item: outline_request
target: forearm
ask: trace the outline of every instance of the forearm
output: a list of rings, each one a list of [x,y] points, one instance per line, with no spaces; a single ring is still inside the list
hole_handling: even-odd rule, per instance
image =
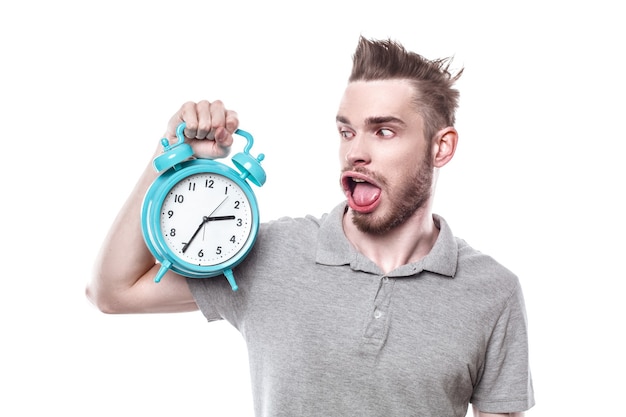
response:
[[[106,312],[113,312],[119,308],[119,304],[124,303],[124,298],[131,288],[155,266],[155,260],[147,248],[142,235],[140,214],[141,206],[145,192],[157,175],[152,166],[147,166],[133,190],[115,219],[102,245],[95,263],[91,281],[87,288],[87,296],[97,307]]]

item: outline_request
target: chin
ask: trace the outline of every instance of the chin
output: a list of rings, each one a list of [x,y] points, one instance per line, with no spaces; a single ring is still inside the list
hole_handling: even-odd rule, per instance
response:
[[[392,216],[384,217],[378,216],[371,212],[365,213],[352,210],[351,212],[352,218],[352,222],[357,228],[357,229],[363,233],[375,235],[381,235],[385,234],[399,225],[398,219]]]

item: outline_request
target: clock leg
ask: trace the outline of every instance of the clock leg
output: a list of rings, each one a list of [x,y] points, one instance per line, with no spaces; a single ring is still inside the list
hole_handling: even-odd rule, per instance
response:
[[[172,265],[171,261],[165,260],[162,263],[162,265],[154,279],[154,283],[159,283],[162,278]]]
[[[228,269],[223,272],[227,279],[230,284],[233,291],[237,291],[238,289],[238,287],[235,281],[235,279],[233,273],[231,269]]]

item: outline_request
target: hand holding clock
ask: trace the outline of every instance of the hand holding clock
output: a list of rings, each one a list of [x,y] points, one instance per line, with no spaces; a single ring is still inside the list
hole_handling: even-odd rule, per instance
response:
[[[218,100],[213,102],[204,100],[197,102],[187,102],[175,113],[169,121],[164,137],[173,143],[177,140],[176,131],[179,124],[185,122],[184,136],[197,157],[211,159],[222,158],[228,155],[233,141],[233,134],[238,127],[239,123],[237,112],[225,108],[223,102]]]

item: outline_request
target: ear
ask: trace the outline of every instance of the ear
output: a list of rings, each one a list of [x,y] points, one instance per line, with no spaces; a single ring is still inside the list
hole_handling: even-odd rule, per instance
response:
[[[435,136],[432,148],[433,156],[433,161],[434,167],[439,168],[447,164],[452,158],[456,150],[458,139],[458,133],[454,127],[446,127],[438,132]]]

